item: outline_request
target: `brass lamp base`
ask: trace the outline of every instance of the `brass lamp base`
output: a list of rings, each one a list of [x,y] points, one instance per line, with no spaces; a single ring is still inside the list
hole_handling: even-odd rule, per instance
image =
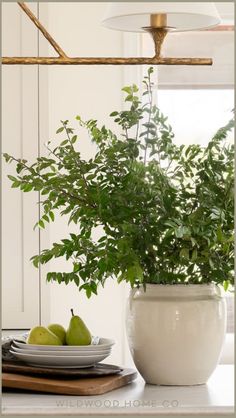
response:
[[[168,28],[167,27],[159,28],[153,27],[149,26],[151,27],[144,27],[143,29],[148,32],[152,36],[154,43],[155,50],[155,54],[154,58],[159,58],[161,54],[161,48],[164,40],[168,32]]]

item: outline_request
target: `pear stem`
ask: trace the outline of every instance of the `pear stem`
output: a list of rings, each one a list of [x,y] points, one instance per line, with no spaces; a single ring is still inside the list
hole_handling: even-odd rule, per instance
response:
[[[73,309],[71,309],[72,316],[74,316]]]

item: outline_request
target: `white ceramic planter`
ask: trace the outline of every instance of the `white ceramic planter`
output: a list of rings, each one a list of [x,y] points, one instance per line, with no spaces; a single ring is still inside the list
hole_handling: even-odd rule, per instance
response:
[[[127,333],[130,349],[136,367],[147,383],[162,385],[193,385],[206,383],[218,363],[226,330],[226,310],[225,301],[221,294],[219,287],[213,284],[205,285],[157,285],[149,284],[144,292],[143,288],[131,290],[127,307]]]

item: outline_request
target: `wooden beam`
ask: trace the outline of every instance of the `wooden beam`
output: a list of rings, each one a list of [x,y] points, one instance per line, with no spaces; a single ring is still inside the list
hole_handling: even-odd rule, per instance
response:
[[[48,32],[36,17],[26,5],[26,4],[22,2],[18,2],[18,4],[21,8],[27,15],[48,41],[59,55],[61,57],[67,57],[67,55],[65,53],[57,43]]]
[[[101,57],[97,58],[83,57],[76,57],[72,58],[68,57],[59,57],[61,58],[53,57],[2,57],[2,64],[9,65],[76,65],[188,65],[212,65],[212,59],[208,58],[170,58],[166,57],[142,58],[115,58]]]

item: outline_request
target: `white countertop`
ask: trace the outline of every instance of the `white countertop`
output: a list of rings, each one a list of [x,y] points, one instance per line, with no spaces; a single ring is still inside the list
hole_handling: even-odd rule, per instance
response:
[[[59,395],[20,393],[16,391],[12,392],[4,392],[2,396],[2,414],[7,415],[13,414],[22,415],[105,415],[157,415],[188,414],[192,413],[197,414],[207,414],[211,415],[222,414],[232,414],[234,411],[234,365],[219,365],[211,377],[206,385],[174,387],[166,386],[145,385],[144,380],[140,377],[134,382],[122,388],[114,390],[103,395],[95,396],[65,396]]]

